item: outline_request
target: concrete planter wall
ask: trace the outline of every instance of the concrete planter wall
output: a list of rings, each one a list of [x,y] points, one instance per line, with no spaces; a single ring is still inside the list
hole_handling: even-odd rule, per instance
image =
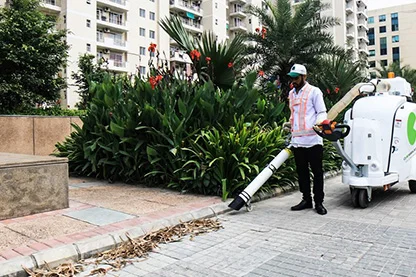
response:
[[[70,123],[75,123],[82,126],[82,121],[77,117],[31,116],[6,116],[2,115],[0,118],[0,152],[24,154],[37,155],[49,155],[54,151],[56,143],[64,141],[65,137],[69,136],[72,131],[74,131]]]

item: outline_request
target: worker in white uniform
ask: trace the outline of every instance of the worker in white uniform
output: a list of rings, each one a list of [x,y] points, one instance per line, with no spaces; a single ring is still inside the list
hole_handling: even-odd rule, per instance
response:
[[[324,197],[323,162],[323,139],[315,133],[312,126],[319,124],[327,118],[327,114],[322,91],[318,88],[309,84],[306,80],[307,76],[306,67],[300,64],[294,64],[288,74],[292,80],[293,88],[289,94],[289,102],[291,113],[289,126],[291,127],[292,136],[291,143],[294,155],[300,191],[302,194],[302,201],[290,209],[296,211],[313,207],[311,192],[310,168],[313,174],[313,197],[316,212],[321,215],[325,215],[327,211],[323,205]]]

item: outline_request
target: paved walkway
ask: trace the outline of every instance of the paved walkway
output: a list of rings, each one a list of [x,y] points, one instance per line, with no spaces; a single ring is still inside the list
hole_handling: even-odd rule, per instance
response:
[[[194,240],[185,239],[180,242],[163,245],[157,252],[150,255],[149,259],[129,265],[120,271],[109,273],[110,276],[223,276],[379,276],[416,276],[416,195],[410,194],[406,184],[400,184],[385,192],[379,190],[375,191],[373,200],[367,209],[353,208],[350,202],[349,188],[341,184],[341,178],[337,177],[326,181],[326,199],[325,204],[328,209],[328,214],[324,216],[318,215],[313,209],[295,212],[290,211],[289,207],[299,201],[300,193],[293,193],[256,203],[253,212],[232,212],[219,216],[225,229],[196,237]]]

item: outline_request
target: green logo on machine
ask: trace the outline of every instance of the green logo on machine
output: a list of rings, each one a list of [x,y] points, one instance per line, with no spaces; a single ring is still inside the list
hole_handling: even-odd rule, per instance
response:
[[[409,143],[412,145],[414,145],[416,141],[416,132],[415,128],[416,118],[416,114],[412,112],[413,113],[410,113],[407,124],[407,132]]]

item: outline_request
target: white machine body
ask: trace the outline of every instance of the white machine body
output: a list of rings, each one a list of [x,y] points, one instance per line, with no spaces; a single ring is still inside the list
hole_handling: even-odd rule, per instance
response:
[[[390,185],[400,182],[416,179],[416,103],[407,102],[412,93],[410,84],[402,78],[380,80],[385,84],[390,84],[386,87],[377,86],[377,91],[356,101],[351,109],[346,112],[343,122],[351,127],[351,131],[348,136],[344,138],[344,152],[357,168],[353,168],[344,161],[342,165],[343,172],[342,181],[354,188]]]

